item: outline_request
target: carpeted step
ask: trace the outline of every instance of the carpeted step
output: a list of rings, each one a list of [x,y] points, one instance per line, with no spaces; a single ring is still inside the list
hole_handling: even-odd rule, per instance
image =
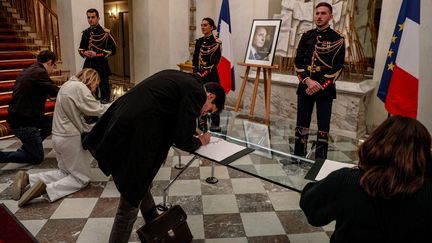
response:
[[[0,29],[0,35],[13,35],[19,37],[27,37],[29,36],[29,32],[25,30],[21,30],[5,29]]]
[[[13,23],[1,23],[0,21],[0,29],[4,29],[2,28],[9,29],[15,29],[20,30],[22,29],[22,25],[21,24]]]
[[[0,107],[0,121],[5,121],[7,117],[8,113],[8,107],[7,105],[5,106]]]
[[[47,100],[45,104],[45,114],[48,115],[53,114],[54,109],[55,105],[55,101],[49,100]],[[7,119],[8,113],[8,105],[3,105],[5,106],[0,106],[0,121],[4,121]]]
[[[5,92],[12,91],[15,84],[15,80],[8,80],[6,81],[0,81],[0,92]]]
[[[1,43],[29,43],[33,42],[33,38],[27,37],[20,37],[12,35],[1,35],[0,33],[0,37]]]
[[[30,50],[29,46],[21,43],[16,44],[14,43],[0,43],[0,51],[21,51]]]
[[[0,94],[0,106],[10,105],[9,104],[12,98],[12,91],[7,92],[1,93]]]
[[[14,70],[0,70],[0,81],[13,80],[15,80],[18,75],[21,71],[21,69],[18,69]]]
[[[2,51],[4,52],[0,52],[0,60],[5,60],[22,59],[31,59],[35,58],[35,56],[32,52],[26,51]]]
[[[23,60],[0,60],[0,70],[19,69],[27,68],[28,67],[36,62],[36,60],[34,59],[25,59]]]
[[[11,29],[1,28],[0,31],[0,35],[15,35],[17,32],[16,31]]]
[[[16,18],[4,16],[0,16],[0,23],[14,23],[14,24],[18,23]]]

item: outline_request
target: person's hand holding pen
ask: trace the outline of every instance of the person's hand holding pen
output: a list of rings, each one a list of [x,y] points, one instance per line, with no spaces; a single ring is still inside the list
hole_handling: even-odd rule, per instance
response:
[[[200,141],[202,146],[203,145],[209,144],[211,136],[211,134],[207,132],[206,133],[202,133],[197,136],[197,137]]]

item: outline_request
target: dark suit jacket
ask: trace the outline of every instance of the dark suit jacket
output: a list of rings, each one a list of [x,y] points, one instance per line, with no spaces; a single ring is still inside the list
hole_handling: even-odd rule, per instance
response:
[[[166,70],[155,74],[139,83],[127,93],[114,102],[108,110],[100,119],[84,141],[84,145],[88,147],[98,162],[101,169],[106,175],[112,174],[115,183],[122,196],[132,205],[137,206],[150,185],[157,172],[167,156],[170,146],[174,144],[179,148],[186,151],[194,151],[201,145],[199,139],[193,136],[196,128],[196,119],[199,115],[201,109],[206,100],[206,95],[200,78],[196,75],[173,70]]]

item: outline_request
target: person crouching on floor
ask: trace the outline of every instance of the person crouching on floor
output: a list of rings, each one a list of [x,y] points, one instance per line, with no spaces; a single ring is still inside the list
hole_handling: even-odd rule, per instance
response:
[[[76,76],[72,76],[67,82],[63,84],[58,94],[54,112],[52,132],[53,149],[55,151],[59,169],[35,174],[28,174],[24,171],[18,171],[13,189],[12,195],[15,200],[19,199],[18,206],[21,207],[31,200],[44,194],[45,198],[52,202],[86,187],[90,180],[90,164],[92,157],[90,153],[83,149],[81,139],[82,134],[90,131],[93,125],[86,122],[92,117],[100,117],[108,109],[109,105],[102,104],[94,98],[94,93],[100,81],[99,75],[94,69],[86,68],[79,72]],[[29,183],[31,187],[21,196],[22,191]]]

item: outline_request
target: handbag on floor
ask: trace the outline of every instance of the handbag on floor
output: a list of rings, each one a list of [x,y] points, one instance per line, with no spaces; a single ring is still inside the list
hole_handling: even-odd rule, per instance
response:
[[[151,222],[147,223],[137,230],[137,233],[141,242],[152,243],[182,243],[191,242],[193,237],[186,221],[187,216],[183,209],[179,205],[175,205],[160,215]]]

